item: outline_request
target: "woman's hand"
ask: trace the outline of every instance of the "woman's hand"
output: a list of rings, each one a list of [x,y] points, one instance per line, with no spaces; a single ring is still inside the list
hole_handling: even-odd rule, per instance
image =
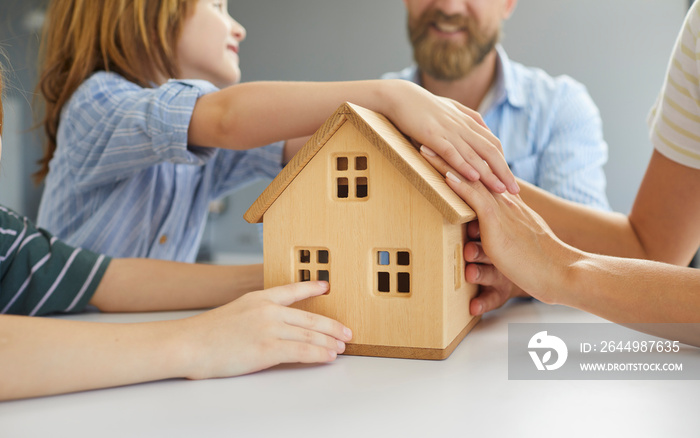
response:
[[[182,332],[189,339],[187,352],[190,371],[184,377],[197,379],[235,376],[254,372],[283,363],[312,363],[333,361],[345,348],[345,343],[353,337],[351,331],[338,322],[326,317],[286,306],[298,301],[325,293],[328,289],[328,282],[303,282],[249,293],[228,304],[182,321],[185,325]]]
[[[568,268],[580,258],[580,252],[560,241],[549,228],[543,219],[523,202],[519,196],[508,193],[497,194],[490,191],[480,182],[466,181],[456,175],[445,161],[423,147],[422,154],[436,169],[446,176],[447,183],[477,214],[479,221],[479,234],[481,238],[481,248],[488,258],[499,271],[525,292],[546,303],[556,303],[559,299],[558,294],[562,292],[562,285],[566,284]],[[495,277],[491,281],[497,285],[499,280]],[[464,251],[473,250],[473,246],[468,246]]]
[[[383,81],[389,89],[386,109],[381,110],[400,130],[420,144],[425,145],[431,149],[467,180],[474,181],[480,180],[490,189],[498,193],[508,191],[515,194],[519,193],[519,187],[504,158],[500,142],[489,130],[478,113],[453,100],[436,96],[419,86],[407,81]]]

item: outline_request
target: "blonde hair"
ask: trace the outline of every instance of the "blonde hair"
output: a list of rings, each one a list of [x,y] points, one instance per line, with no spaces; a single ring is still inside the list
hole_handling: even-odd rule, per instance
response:
[[[80,84],[97,71],[111,71],[119,74],[128,80],[145,87],[161,82],[165,78],[178,77],[178,72],[175,48],[181,33],[184,20],[192,10],[195,0],[52,0],[47,11],[45,27],[42,38],[41,51],[42,65],[38,88],[44,100],[44,116],[42,121],[47,138],[44,156],[39,162],[41,168],[34,176],[37,182],[43,180],[49,169],[48,165],[56,150],[56,140],[61,110]]]

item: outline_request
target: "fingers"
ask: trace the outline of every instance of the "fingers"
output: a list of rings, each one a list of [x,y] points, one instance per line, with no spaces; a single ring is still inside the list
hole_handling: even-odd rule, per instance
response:
[[[470,241],[465,244],[464,249],[464,257],[466,262],[474,263],[491,264],[491,261],[487,254],[484,252],[481,244],[477,242]]]
[[[480,285],[479,295],[472,300],[470,304],[470,313],[474,315],[479,315],[501,307],[506,302],[511,298],[516,297],[526,297],[530,295],[513,283],[492,265],[476,264],[468,264],[465,270],[465,274],[466,280],[470,283]]]
[[[329,284],[324,281],[309,281],[307,282],[300,282],[282,286],[271,288],[261,292],[265,298],[277,304],[284,306],[288,306],[294,303],[302,300],[308,298],[321,295],[327,292],[329,288]]]
[[[304,330],[313,332],[342,341],[349,341],[352,337],[352,331],[340,323],[330,318],[320,315],[298,309],[290,308],[283,308],[284,313],[283,320],[288,325]],[[286,339],[301,341],[298,332],[292,336]],[[321,343],[314,343],[317,345],[327,345],[328,339]],[[334,343],[333,348],[336,348]]]
[[[469,161],[479,172],[482,180],[491,190],[501,193],[506,189],[513,194],[519,193],[519,187],[516,180],[504,158],[502,146],[499,139],[489,130],[479,113],[455,102],[455,105],[468,117],[463,117],[462,129],[455,132],[460,132],[460,141],[455,144],[465,144],[469,147],[464,150],[460,150],[460,154],[466,159],[470,159],[470,155],[464,155],[466,150],[474,150],[482,160],[475,162]],[[465,123],[469,129],[464,128]]]
[[[482,287],[478,296],[471,300],[470,305],[470,313],[473,315],[481,315],[495,309],[499,308],[508,301],[509,295],[506,291],[490,287]]]
[[[507,189],[512,192],[516,193],[520,190],[515,179],[505,160],[501,150],[500,141],[487,130],[480,126],[470,118],[467,117],[472,131],[463,129],[460,134],[460,138],[454,144],[467,146],[458,147],[459,154],[466,160],[479,172],[481,181],[490,189],[498,193],[502,193]]]
[[[484,264],[468,263],[465,269],[465,278],[470,283],[485,286],[494,286],[503,289],[507,289],[510,285],[510,281],[505,278],[492,264]]]
[[[346,342],[352,340],[352,331],[339,322],[327,317],[298,309],[287,307],[297,301],[325,293],[328,289],[328,282],[300,282],[265,290],[263,298],[279,305],[279,307],[272,307],[267,311],[275,313],[270,318],[284,322],[278,328],[276,335],[280,340],[293,341],[318,346],[339,353],[344,351]]]
[[[471,182],[465,182],[458,176],[449,171],[446,176],[446,182],[451,189],[459,196],[474,210],[482,221],[487,220],[496,220],[490,216],[495,216],[495,202],[493,196],[483,184],[479,181]]]
[[[465,271],[465,277],[468,283],[481,285],[479,295],[470,301],[470,313],[473,315],[480,315],[500,307],[510,298],[510,292],[504,279],[498,270],[491,265],[467,264]]]
[[[316,363],[333,361],[337,356],[345,351],[345,343],[353,339],[351,330],[333,319],[320,315],[298,309],[280,306],[277,310],[283,324],[277,326],[277,333],[273,334],[277,338],[275,351],[277,363]],[[294,293],[300,288],[290,287]]]
[[[424,145],[420,145],[420,151],[424,158],[444,177],[450,172],[454,174],[458,174],[458,172],[451,166],[441,157],[436,154],[433,150]]]
[[[478,219],[467,224],[467,235],[469,239],[475,240],[479,240],[481,237],[480,228]]]
[[[496,178],[495,180],[489,176],[483,177],[485,171],[488,167],[482,159],[477,154],[472,151],[468,151],[482,166],[476,170],[464,161],[457,151],[453,148],[447,149],[443,154],[444,158],[440,156],[423,144],[420,150],[425,159],[443,176],[447,176],[448,173],[455,175],[465,175],[469,180],[474,182],[480,179],[487,185],[489,184],[497,186],[497,192],[503,192],[507,188]],[[446,159],[452,162],[457,162],[462,166],[459,171],[450,165]],[[493,174],[488,169],[488,173]]]
[[[424,157],[439,171],[444,175],[449,171],[456,174],[464,175],[468,180],[473,181],[481,180],[490,189],[498,193],[502,193],[507,189],[512,193],[519,193],[519,187],[507,164],[506,164],[500,151],[493,148],[492,144],[477,135],[478,142],[470,142],[460,137],[459,143],[467,143],[470,147],[458,149],[447,138],[439,144],[434,145],[438,149],[439,155],[425,145],[421,146],[421,151]]]
[[[274,352],[275,358],[274,362],[277,364],[288,363],[319,363],[330,362],[336,359],[338,353],[334,350],[311,344],[293,341],[284,341],[276,344]]]
[[[444,160],[450,169],[455,169],[456,174],[463,175],[470,181],[478,181],[481,176],[480,171],[469,163],[481,164],[481,171],[486,166],[482,158],[471,148],[466,149],[463,154],[454,147],[452,142],[447,139],[442,139],[441,143],[432,145],[436,148],[437,154],[433,151],[436,157],[439,157]],[[426,150],[430,148],[425,147]]]

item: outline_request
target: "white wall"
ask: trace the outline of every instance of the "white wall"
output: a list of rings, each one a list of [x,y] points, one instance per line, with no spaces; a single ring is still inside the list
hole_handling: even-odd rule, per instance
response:
[[[644,119],[661,86],[669,55],[687,9],[687,0],[520,0],[515,13],[506,24],[504,45],[511,58],[525,64],[542,67],[551,74],[568,74],[586,85],[600,109],[604,124],[604,133],[610,147],[610,159],[606,169],[609,199],[614,210],[627,213],[631,205],[651,152]],[[253,2],[230,2],[231,14],[248,29],[248,38],[242,45],[241,60],[244,80],[341,80],[375,78],[387,71],[398,70],[411,62],[411,50],[406,38],[404,6],[402,0],[299,0],[283,2],[276,0],[257,0]],[[240,217],[266,184],[261,183],[229,199],[229,210],[224,217],[212,219],[209,233],[217,236],[215,250],[235,248],[260,251],[255,226],[251,229]]]

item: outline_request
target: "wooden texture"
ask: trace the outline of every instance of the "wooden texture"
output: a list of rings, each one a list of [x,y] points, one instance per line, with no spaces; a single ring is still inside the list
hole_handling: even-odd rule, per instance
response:
[[[250,223],[261,222],[266,210],[286,188],[333,134],[347,121],[351,122],[399,171],[451,224],[460,224],[473,220],[476,216],[471,208],[449,188],[441,175],[429,164],[395,126],[382,115],[350,103],[345,103],[326,121],[246,212],[243,217]]]
[[[346,349],[344,354],[351,355],[381,357],[387,357],[411,359],[440,360],[446,359],[479,321],[481,317],[474,317],[468,323],[446,348],[442,349],[402,347],[397,347],[377,345],[366,345],[350,343],[346,344]]]
[[[461,280],[465,267],[461,254],[467,222],[475,216],[470,208],[449,189],[442,178],[422,157],[406,138],[382,116],[346,103],[328,120],[246,213],[246,219],[254,223],[264,216],[264,267],[266,288],[306,280],[329,280],[329,294],[297,303],[296,307],[334,318],[352,328],[354,337],[345,354],[434,359],[446,358],[478,319],[469,315],[468,304],[477,288]],[[388,263],[379,252],[388,254]]]
[[[264,255],[265,287],[272,287],[296,281],[299,250],[322,247],[329,249],[330,291],[328,295],[300,303],[298,307],[334,318],[353,329],[355,343],[394,346],[408,345],[426,348],[443,348],[450,342],[443,339],[442,320],[442,280],[443,275],[442,236],[443,218],[360,133],[352,124],[346,122],[315,156],[267,211],[264,222]],[[369,171],[368,198],[364,201],[355,200],[335,201],[333,177],[329,174],[336,157],[347,152],[367,155]],[[395,251],[404,250],[411,253],[411,293],[404,296],[393,294],[382,295],[375,291],[377,251],[389,249]]]
[[[443,303],[443,312],[444,318],[443,327],[445,339],[452,339],[463,329],[465,321],[469,321],[472,317],[469,312],[469,304],[472,298],[476,295],[478,290],[477,286],[466,282],[464,276],[466,267],[463,255],[464,243],[467,237],[466,230],[466,224],[454,225],[445,222],[442,242],[444,266],[443,275],[444,292]]]

